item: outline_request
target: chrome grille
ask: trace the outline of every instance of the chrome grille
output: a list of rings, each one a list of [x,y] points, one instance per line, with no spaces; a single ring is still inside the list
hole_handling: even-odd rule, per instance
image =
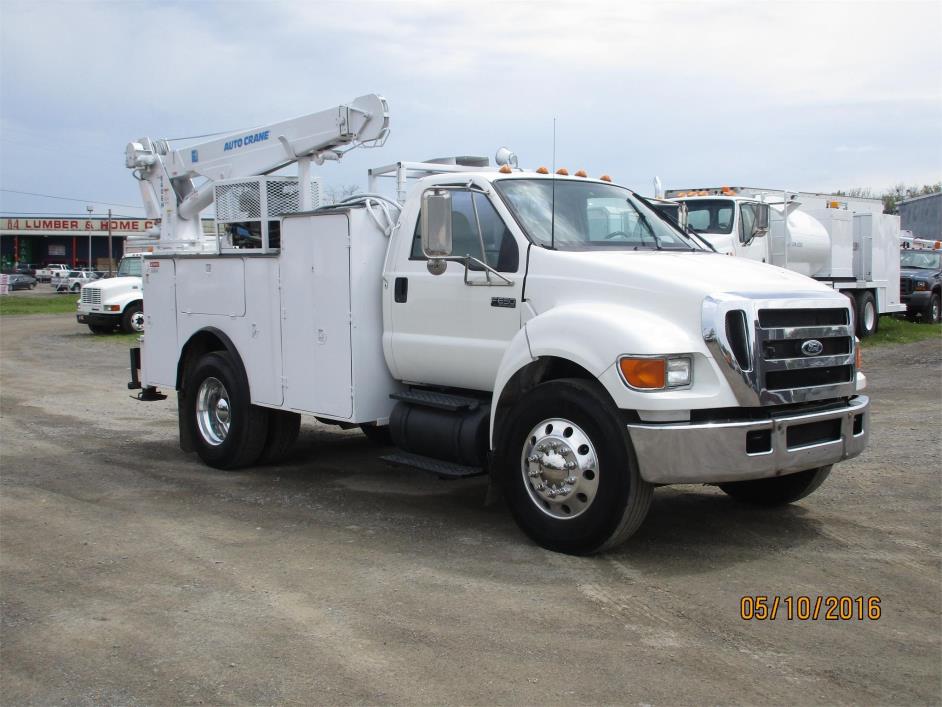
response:
[[[703,308],[703,336],[741,405],[775,405],[850,396],[855,393],[855,343],[850,305],[834,298],[809,299],[752,299],[745,295],[720,295],[706,298]]]
[[[82,287],[80,300],[82,304],[101,305],[101,289],[97,287],[92,287],[88,285]]]

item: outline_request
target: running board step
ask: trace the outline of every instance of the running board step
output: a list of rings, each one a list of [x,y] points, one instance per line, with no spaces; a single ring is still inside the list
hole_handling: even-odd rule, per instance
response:
[[[407,391],[391,394],[389,398],[424,407],[429,407],[454,412],[466,410],[474,411],[487,402],[481,399],[432,391],[411,389]]]
[[[479,467],[466,466],[451,462],[436,459],[408,452],[400,451],[379,458],[395,466],[409,467],[432,473],[443,479],[451,479],[466,478],[486,474],[485,470]]]

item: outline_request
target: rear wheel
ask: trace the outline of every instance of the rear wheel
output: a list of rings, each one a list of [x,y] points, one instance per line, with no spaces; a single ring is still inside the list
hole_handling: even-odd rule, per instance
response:
[[[856,296],[856,323],[857,335],[862,338],[874,335],[877,332],[879,324],[879,315],[873,293],[869,291],[863,291]]]
[[[791,503],[806,497],[820,487],[830,474],[832,466],[825,466],[779,477],[719,484],[720,489],[737,500],[757,505],[768,506],[776,506]]]
[[[640,526],[649,510],[653,488],[641,478],[630,439],[608,395],[597,383],[580,379],[562,379],[541,384],[525,394],[507,415],[508,429],[502,434],[495,462],[495,469],[504,487],[514,518],[522,530],[538,544],[554,551],[583,555],[602,551],[622,543]]]
[[[389,446],[393,444],[390,429],[388,425],[364,424],[359,427],[369,440],[374,444],[378,446]]]
[[[221,351],[205,354],[188,375],[186,386],[185,423],[192,435],[194,450],[207,465],[221,469],[234,469],[254,464],[261,456],[268,438],[269,415],[267,410],[251,404],[248,385],[241,367],[228,352]]]
[[[268,410],[268,431],[263,451],[258,461],[262,464],[275,464],[280,462],[288,456],[299,434],[301,418],[300,414],[282,410]]]
[[[143,306],[141,302],[133,302],[126,307],[124,312],[121,317],[121,328],[124,333],[132,334],[135,333],[142,333],[144,329],[144,323]]]

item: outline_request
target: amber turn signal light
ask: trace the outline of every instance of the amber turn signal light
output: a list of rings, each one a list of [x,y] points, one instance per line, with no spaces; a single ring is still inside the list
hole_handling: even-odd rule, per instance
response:
[[[666,360],[656,358],[640,358],[622,357],[619,362],[620,369],[625,380],[631,387],[641,389],[660,389],[665,387],[666,381]]]

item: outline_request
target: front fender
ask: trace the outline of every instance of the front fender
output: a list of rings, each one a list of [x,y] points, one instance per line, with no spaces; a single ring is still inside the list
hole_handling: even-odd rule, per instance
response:
[[[511,342],[502,359],[495,383],[491,414],[491,444],[494,440],[494,424],[500,398],[508,382],[525,366],[540,358],[551,357],[570,361],[587,371],[602,384],[620,409],[664,411],[726,406],[736,404],[726,386],[722,383],[698,330],[691,332],[670,321],[646,311],[624,305],[589,303],[577,303],[554,308],[529,320]],[[648,393],[631,390],[621,381],[616,364],[618,357],[625,354],[645,355],[692,354],[694,361],[694,386],[686,389]]]

